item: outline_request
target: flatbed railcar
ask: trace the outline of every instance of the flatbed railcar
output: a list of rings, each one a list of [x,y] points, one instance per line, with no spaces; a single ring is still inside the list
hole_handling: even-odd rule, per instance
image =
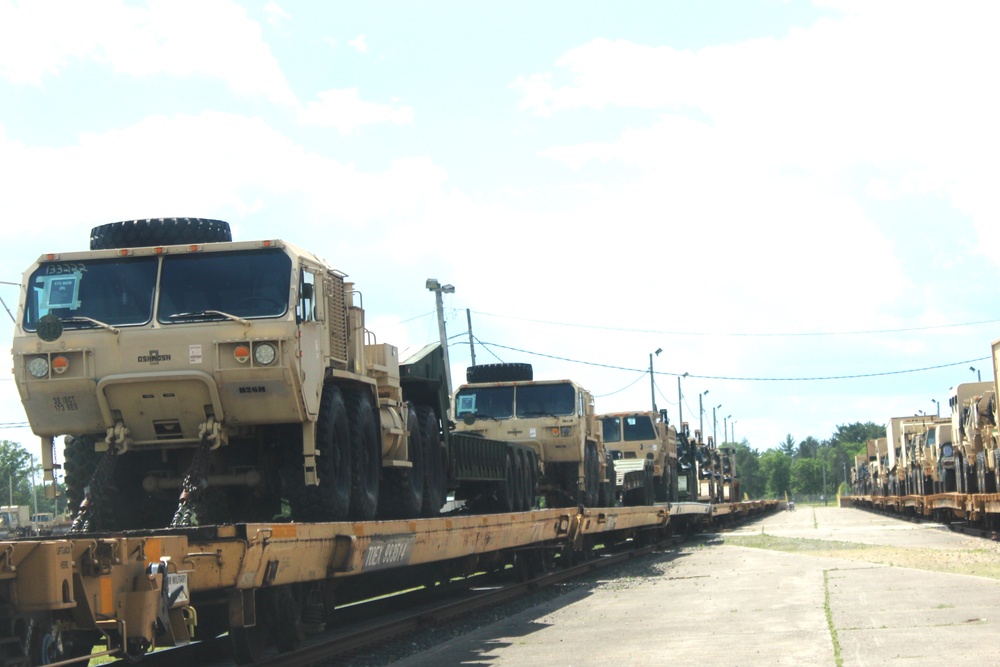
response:
[[[864,495],[841,496],[840,505],[897,515],[903,518],[910,517],[923,518],[943,523],[962,522],[984,529],[997,529],[1000,525],[1000,493],[972,494],[950,492],[923,496],[915,495],[898,496]]]
[[[549,568],[557,558],[569,560],[596,545],[629,541],[646,542],[671,530],[671,506],[661,505],[603,508],[557,508],[505,514],[461,515],[390,521],[313,523],[258,523],[72,535],[59,539],[38,538],[0,542],[0,657],[5,665],[33,666],[77,661],[84,665],[98,643],[108,648],[97,654],[116,654],[137,660],[154,647],[176,646],[228,632],[235,660],[241,663],[255,662],[268,641],[281,650],[291,650],[307,631],[337,605],[370,596],[404,581],[416,586],[519,562],[530,571]],[[714,505],[689,503],[677,507],[678,516],[721,517],[749,516],[777,508],[777,500]]]

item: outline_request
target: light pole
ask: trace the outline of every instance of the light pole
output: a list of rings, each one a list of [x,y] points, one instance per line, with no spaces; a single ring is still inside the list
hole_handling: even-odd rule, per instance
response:
[[[704,427],[703,422],[704,414],[703,401],[703,397],[709,393],[709,390],[705,390],[699,394],[699,438],[704,438]]]
[[[652,410],[655,414],[657,411],[655,396],[655,387],[653,365],[653,361],[654,355],[657,356],[662,352],[662,348],[658,348],[653,352],[649,354],[649,371],[650,375],[651,397]]]
[[[737,421],[738,420],[733,420],[732,424],[731,425],[731,433],[730,440],[731,444],[736,442],[735,437],[735,425]]]
[[[977,375],[977,381],[981,382],[981,373],[979,370],[972,366],[971,367],[970,365],[969,370],[975,372]]]
[[[940,418],[940,402],[937,400],[932,398],[931,401],[936,404],[936,416]]]
[[[445,368],[445,373],[448,395],[451,396],[452,391],[450,362],[448,351],[448,345],[445,322],[443,312],[443,301],[442,294],[453,294],[455,290],[454,286],[449,284],[445,285],[441,285],[438,280],[431,278],[426,280],[425,286],[429,290],[435,293],[436,308],[438,323],[440,342],[443,352]]]
[[[717,423],[716,410],[722,406],[722,404],[713,407],[713,446],[717,439]]]
[[[728,441],[726,439],[728,435],[728,429],[727,422],[728,424],[728,419],[731,418],[731,415],[727,415],[724,419],[724,433],[723,437],[724,439],[724,443]]]
[[[677,427],[678,431],[683,429],[683,399],[681,383],[682,378],[688,377],[689,373],[685,371],[684,375],[678,376],[678,403],[679,417]]]

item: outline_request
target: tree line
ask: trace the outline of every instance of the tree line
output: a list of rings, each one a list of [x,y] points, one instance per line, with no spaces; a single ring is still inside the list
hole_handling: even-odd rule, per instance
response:
[[[885,426],[868,421],[837,426],[832,435],[823,441],[810,436],[799,442],[789,433],[782,442],[762,452],[752,448],[746,440],[740,443],[731,443],[736,449],[736,477],[740,480],[742,492],[750,498],[784,498],[786,493],[790,499],[802,500],[834,497],[843,484],[849,489],[851,468],[855,465],[855,456],[866,450],[866,440],[885,436]]]

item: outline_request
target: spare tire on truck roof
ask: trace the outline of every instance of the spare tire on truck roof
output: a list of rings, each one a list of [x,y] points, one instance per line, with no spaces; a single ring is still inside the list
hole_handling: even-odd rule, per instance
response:
[[[186,244],[196,244],[232,241],[232,236],[229,223],[221,220],[198,218],[161,218],[157,219],[142,219],[110,223],[91,228],[90,249],[94,250]]]
[[[533,380],[533,369],[530,363],[498,363],[496,364],[484,364],[467,367],[467,383],[473,383],[528,381]]]

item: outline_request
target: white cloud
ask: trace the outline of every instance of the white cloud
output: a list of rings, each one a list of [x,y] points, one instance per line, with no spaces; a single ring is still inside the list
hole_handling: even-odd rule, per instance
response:
[[[291,21],[291,16],[276,2],[272,0],[264,6],[264,12],[268,18],[268,22],[273,26],[279,29],[284,29],[287,24]]]
[[[362,34],[363,35],[359,35],[354,39],[348,41],[348,44],[360,53],[367,53],[369,48],[367,43],[366,36]]]
[[[412,107],[369,102],[361,99],[359,90],[355,88],[322,91],[318,95],[318,101],[308,103],[302,110],[299,116],[300,123],[324,127],[334,127],[342,134],[351,134],[364,125],[387,123],[399,125],[412,125],[414,116]]]
[[[116,0],[85,2],[0,3],[0,75],[14,83],[40,85],[46,76],[56,76],[76,61],[91,59],[109,65],[114,71],[138,78],[158,74],[181,78],[201,76],[222,80],[238,94],[265,97],[275,104],[293,107],[297,102],[275,58],[263,40],[259,24],[249,19],[245,9],[227,0],[199,0],[195,2],[152,0],[146,7],[134,7]]]

